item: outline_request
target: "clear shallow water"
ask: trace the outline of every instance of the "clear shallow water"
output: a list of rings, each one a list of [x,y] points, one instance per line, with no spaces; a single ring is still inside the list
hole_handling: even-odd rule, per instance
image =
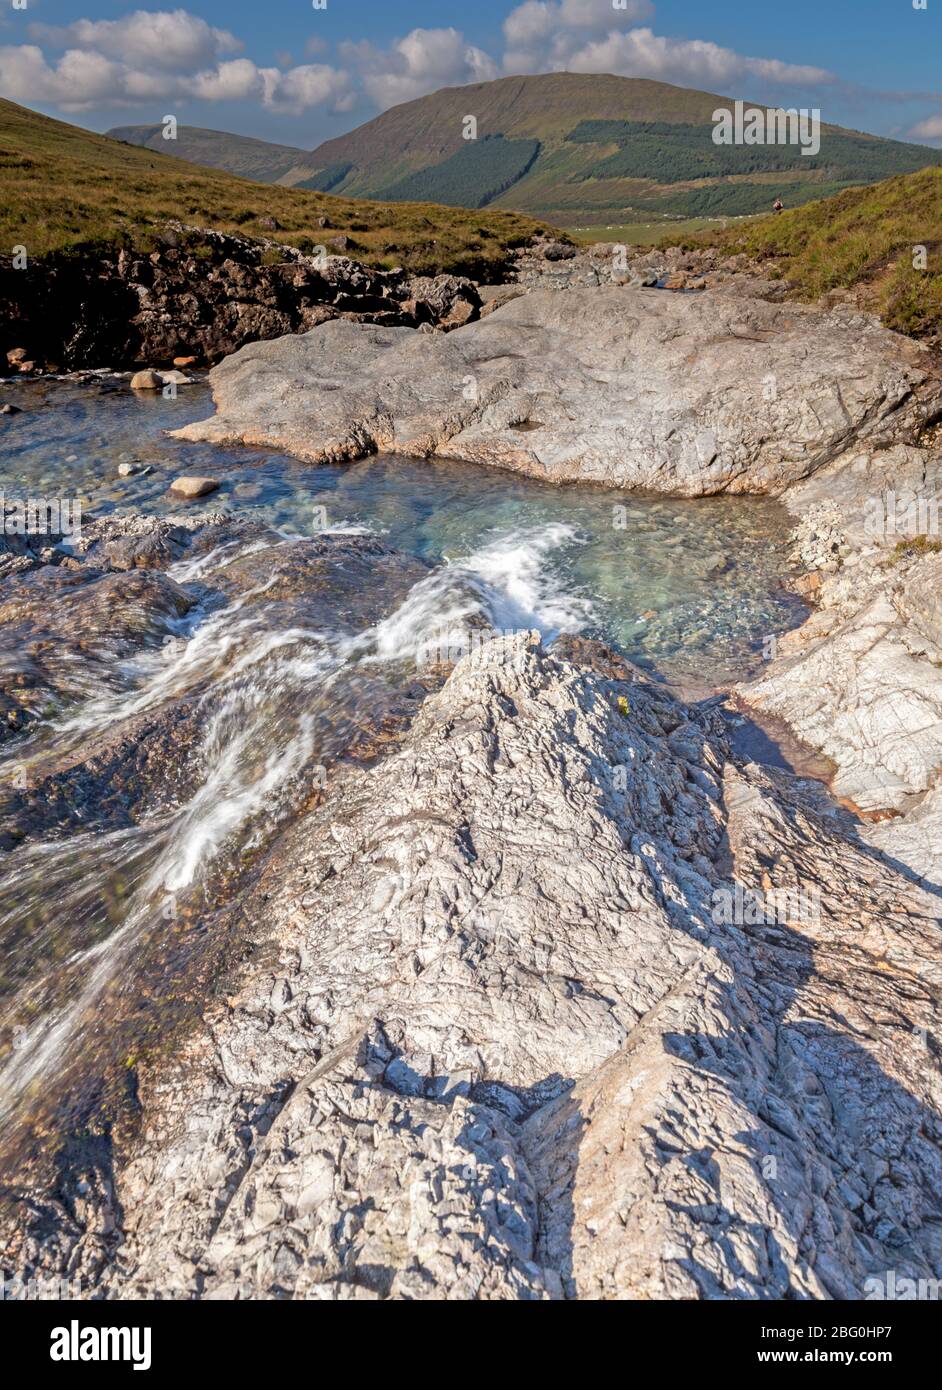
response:
[[[0,485],[8,495],[80,496],[89,512],[140,511],[163,514],[183,506],[256,516],[292,534],[311,535],[321,528],[364,528],[378,533],[391,545],[439,565],[449,562],[477,576],[499,595],[492,621],[505,628],[532,622],[548,636],[561,629],[582,631],[614,642],[633,660],[684,686],[707,690],[743,678],[760,665],[763,638],[798,624],[806,610],[782,588],[789,517],[777,503],[763,499],[667,499],[579,486],[560,488],[471,464],[376,457],[352,465],[312,467],[266,449],[222,449],[168,439],[163,431],[212,413],[207,385],[181,387],[176,400],[128,391],[126,380],[5,386],[3,395],[25,411],[0,423]],[[181,504],[166,489],[179,473],[209,474],[222,482],[219,491],[198,502]],[[149,476],[120,479],[116,472],[123,461],[138,461],[152,467]],[[445,583],[427,596],[429,620],[436,602],[448,606]]]
[[[7,498],[79,496],[87,513],[227,510],[274,525],[283,535],[273,549],[291,551],[289,536],[311,537],[323,529],[368,531],[431,567],[385,583],[380,570],[340,572],[315,605],[286,606],[272,575],[271,542],[234,543],[253,569],[248,587],[175,620],[130,658],[76,665],[76,686],[65,705],[0,750],[0,800],[18,775],[37,787],[79,785],[90,746],[124,747],[139,728],[155,754],[125,819],[107,818],[108,789],[77,822],[55,822],[0,857],[0,1115],[8,1122],[68,1086],[72,1113],[81,1114],[102,1073],[161,1046],[171,1024],[187,1017],[218,972],[212,915],[239,893],[239,874],[330,774],[331,760],[377,725],[377,712],[395,704],[442,637],[482,620],[502,630],[538,627],[547,639],[564,630],[601,636],[669,681],[703,692],[742,678],[760,664],[763,638],[800,622],[804,608],[782,589],[789,518],[777,504],[757,499],[665,500],[584,487],[558,488],[474,465],[380,457],[345,466],[314,468],[270,451],[183,444],[163,432],[212,411],[206,385],[181,389],[176,400],[130,393],[125,381],[7,385],[1,394],[24,412],[0,420],[0,485]],[[180,502],[167,489],[180,473],[208,474],[221,481],[220,491],[197,503]],[[351,627],[336,623],[331,601],[348,613],[357,583],[374,585],[373,617]],[[222,557],[185,558],[169,572],[196,595]],[[125,460],[151,466],[148,476],[117,477]]]

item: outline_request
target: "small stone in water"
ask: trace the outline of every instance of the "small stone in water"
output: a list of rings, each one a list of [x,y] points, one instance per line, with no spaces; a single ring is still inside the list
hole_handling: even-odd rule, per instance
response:
[[[182,496],[189,498],[196,498],[205,495],[218,489],[220,483],[215,479],[204,477],[185,476],[175,479],[171,484],[170,490]]]
[[[13,415],[11,414],[21,413],[21,408],[9,403],[0,404],[0,415]]]
[[[135,372],[130,381],[131,390],[160,390],[163,384],[161,377],[157,372],[150,369]]]
[[[122,477],[137,475],[145,476],[151,471],[149,466],[142,465],[140,462],[134,461],[120,463],[118,467],[118,474]]]

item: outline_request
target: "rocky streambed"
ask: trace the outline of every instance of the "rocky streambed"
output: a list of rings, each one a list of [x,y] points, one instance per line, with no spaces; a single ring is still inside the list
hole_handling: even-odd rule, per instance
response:
[[[306,477],[417,469],[448,491],[453,516],[481,504],[496,512],[497,552],[410,544],[388,491],[385,535],[354,534],[351,523],[305,538],[264,516],[213,514],[217,498],[165,517],[142,489],[138,519],[102,514],[68,555],[21,554],[1,596],[15,693],[4,815],[8,891],[36,905],[5,917],[6,1269],[76,1277],[95,1296],[202,1298],[861,1298],[886,1278],[942,1275],[942,1105],[937,774],[942,680],[936,547],[887,525],[887,495],[937,496],[939,381],[931,356],[859,314],[771,303],[737,281],[694,296],[614,286],[535,290],[444,336],[341,322],[240,350],[211,373],[217,413],[176,430],[176,448],[281,452],[318,465]],[[505,526],[510,483],[553,492],[562,510],[543,553],[576,553],[596,496],[607,527],[655,572],[688,508],[776,507],[781,534],[748,557],[754,575],[792,527],[812,617],[756,603],[735,573],[736,540],[702,582],[749,613],[735,702],[770,714],[830,761],[832,786],[794,774],[740,741],[707,633],[696,654],[707,690],[664,684],[669,651],[638,648],[636,630],[599,617],[600,573],[532,566],[535,531]],[[678,509],[644,552],[645,505]],[[502,481],[474,497],[454,481],[463,467]],[[637,487],[702,501],[647,503]],[[696,570],[695,522],[685,548]]]

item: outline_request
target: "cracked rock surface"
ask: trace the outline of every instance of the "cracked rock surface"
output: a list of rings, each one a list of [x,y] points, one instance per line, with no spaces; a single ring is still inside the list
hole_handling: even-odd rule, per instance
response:
[[[444,336],[332,321],[304,334],[246,346],[210,373],[218,412],[212,417],[174,432],[183,439],[274,446],[314,463],[359,458],[376,450],[422,456],[439,455],[493,465],[553,481],[588,480],[691,497],[719,493],[780,493],[877,429],[902,435],[925,393],[939,390],[927,373],[925,351],[862,314],[816,310],[724,292],[688,295],[611,285],[566,291],[535,290]]]
[[[942,1269],[942,1075],[938,1066],[939,904],[907,868],[858,837],[854,822],[813,783],[731,760],[716,713],[682,705],[617,659],[579,665],[522,634],[485,643],[426,701],[399,747],[371,770],[352,768],[327,799],[285,831],[238,908],[255,945],[171,1066],[137,1071],[137,1121],[130,1132],[74,1143],[51,1190],[29,1192],[6,1243],[16,1267],[81,1274],[96,1294],[152,1297],[465,1298],[861,1297],[869,1276],[937,1277]],[[784,894],[775,913],[723,914],[734,879],[757,895]]]
[[[851,449],[822,471],[789,491],[785,502],[799,517],[796,556],[812,569],[804,581],[817,606],[802,627],[777,639],[777,656],[766,675],[739,688],[743,698],[751,707],[784,720],[803,742],[824,753],[834,763],[833,791],[875,821],[867,837],[932,883],[942,884],[942,601],[942,547],[935,533],[942,491],[942,457],[937,448],[892,444]]]

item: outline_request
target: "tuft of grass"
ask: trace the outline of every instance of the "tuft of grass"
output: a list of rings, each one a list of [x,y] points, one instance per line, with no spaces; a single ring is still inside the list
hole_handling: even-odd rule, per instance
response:
[[[527,243],[537,233],[558,234],[546,224],[512,212],[473,210],[418,203],[373,203],[312,191],[256,183],[224,172],[187,163],[168,154],[126,144],[44,116],[0,98],[0,250],[8,254],[14,245],[25,245],[30,258],[92,246],[149,248],[157,231],[170,219],[265,240],[271,238],[264,225],[276,219],[278,241],[307,250],[355,232],[356,255],[370,265],[395,263],[416,274],[465,273],[484,279],[500,273],[510,248]]]
[[[942,540],[931,539],[925,535],[918,535],[912,538],[899,541],[891,553],[891,563],[896,564],[905,559],[942,552]]]
[[[684,244],[692,248],[712,245],[731,253],[744,252],[790,282],[794,296],[810,301],[834,289],[856,290],[863,305],[881,315],[887,326],[915,337],[937,338],[942,332],[942,168],[928,167],[917,172],[896,177],[778,214],[690,237]],[[918,248],[924,248],[927,269],[918,268]]]

